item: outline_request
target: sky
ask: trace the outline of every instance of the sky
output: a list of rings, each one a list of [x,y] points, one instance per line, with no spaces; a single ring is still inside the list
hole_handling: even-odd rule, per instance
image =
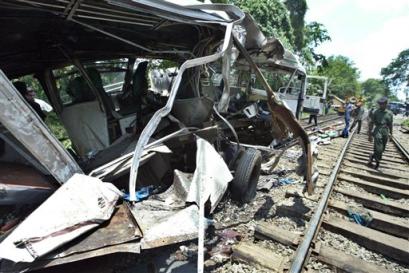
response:
[[[386,66],[403,50],[409,48],[409,0],[307,0],[309,8],[306,15],[306,22],[316,21],[325,25],[331,37],[332,41],[326,42],[319,47],[317,51],[325,55],[343,55],[348,57],[353,60],[356,66],[361,71],[361,80],[363,81],[369,78],[380,78],[380,74],[381,68]]]

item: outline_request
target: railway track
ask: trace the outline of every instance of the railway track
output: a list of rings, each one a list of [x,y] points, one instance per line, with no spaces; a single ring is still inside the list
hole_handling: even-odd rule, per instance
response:
[[[296,273],[312,268],[309,264],[313,261],[318,261],[327,265],[331,268],[330,272],[391,272],[391,268],[409,268],[409,159],[406,151],[396,138],[389,141],[379,168],[375,170],[367,165],[368,158],[372,151],[373,144],[368,142],[364,127],[360,134],[352,134],[339,148],[338,154],[335,147],[323,149],[318,165],[321,175],[327,182],[318,184],[316,196],[307,196],[299,192],[286,192],[287,196],[293,198],[295,206],[283,206],[279,208],[281,215],[290,216],[308,223],[302,234],[292,232],[273,225],[262,224],[256,225],[255,236],[260,239],[271,239],[296,251],[291,257],[287,257],[291,262],[286,265],[287,272]],[[336,246],[345,241],[358,245],[361,252],[367,251],[389,264],[389,269],[362,259],[359,254],[347,248],[341,249]],[[280,256],[277,258],[275,271],[283,271],[283,263]]]
[[[343,120],[343,117],[336,114],[329,114],[331,115],[322,116],[318,116],[318,120],[317,125],[320,127],[326,124],[330,124],[336,122],[334,121],[339,121]],[[304,118],[300,120],[300,123],[306,131],[307,130],[317,127],[313,124],[308,124],[308,118]]]

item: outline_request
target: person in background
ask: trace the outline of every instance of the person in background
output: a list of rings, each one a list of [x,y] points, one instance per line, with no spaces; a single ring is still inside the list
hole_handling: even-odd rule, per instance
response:
[[[309,121],[308,124],[311,124],[312,120],[314,120],[314,125],[317,126],[317,114],[319,113],[310,113],[309,117]]]
[[[362,102],[360,101],[358,101],[356,105],[356,110],[355,108],[354,113],[355,115],[354,120],[351,126],[350,131],[356,126],[354,125],[358,125],[357,130],[357,134],[360,134],[361,127],[362,121],[365,111],[362,106]]]
[[[374,153],[370,156],[368,165],[372,167],[372,163],[375,159],[375,170],[379,167],[380,160],[382,159],[382,155],[385,150],[388,139],[392,135],[393,123],[393,115],[391,111],[387,110],[387,106],[388,98],[384,97],[378,100],[379,108],[373,112],[372,116],[369,121],[369,131],[368,133],[370,142],[374,142]]]
[[[347,98],[344,106],[345,112],[345,127],[343,131],[342,130],[342,135],[345,139],[346,138],[350,135],[349,134],[350,121],[352,109],[352,104],[351,104],[349,99]]]
[[[42,110],[40,105],[36,102],[35,103],[35,98],[36,94],[35,94],[34,90],[28,87],[27,86],[25,82],[24,82],[19,81],[14,83],[15,88],[18,90],[28,103],[35,111],[42,120],[44,121],[46,117],[46,115]]]

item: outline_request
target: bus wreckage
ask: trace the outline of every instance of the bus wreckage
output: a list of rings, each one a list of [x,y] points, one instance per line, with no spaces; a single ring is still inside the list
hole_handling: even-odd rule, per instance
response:
[[[0,207],[11,209],[27,205],[35,209],[20,223],[6,232],[0,240],[0,272],[16,272],[53,266],[119,252],[141,253],[145,250],[199,238],[199,245],[203,242],[206,217],[210,215],[225,195],[241,203],[250,202],[255,195],[262,161],[279,153],[274,147],[281,147],[290,140],[298,139],[303,149],[304,170],[307,192],[313,193],[311,146],[307,135],[296,119],[302,106],[306,86],[301,83],[292,112],[270,87],[260,67],[286,70],[294,78],[305,80],[305,73],[294,56],[286,64],[289,54],[277,39],[264,37],[251,16],[230,5],[210,5],[188,0],[184,6],[172,1],[125,0],[103,1],[0,0],[1,19],[0,92],[0,169]],[[34,78],[43,90],[57,117],[69,136],[70,147],[65,148],[14,85],[24,76]],[[175,69],[161,68],[166,63],[174,64]],[[213,79],[220,74],[222,79],[215,85]],[[251,87],[256,80],[263,88]],[[289,82],[283,91],[291,87]]]

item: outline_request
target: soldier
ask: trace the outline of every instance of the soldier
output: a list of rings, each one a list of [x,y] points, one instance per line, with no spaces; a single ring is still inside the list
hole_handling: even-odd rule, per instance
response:
[[[372,115],[369,121],[369,130],[368,134],[370,143],[374,140],[374,153],[370,157],[368,165],[372,165],[373,160],[375,160],[375,169],[379,168],[379,163],[381,159],[387,143],[388,139],[392,134],[393,122],[393,115],[390,111],[386,109],[388,100],[384,97],[378,100],[379,107]],[[376,127],[373,129],[374,125]]]

